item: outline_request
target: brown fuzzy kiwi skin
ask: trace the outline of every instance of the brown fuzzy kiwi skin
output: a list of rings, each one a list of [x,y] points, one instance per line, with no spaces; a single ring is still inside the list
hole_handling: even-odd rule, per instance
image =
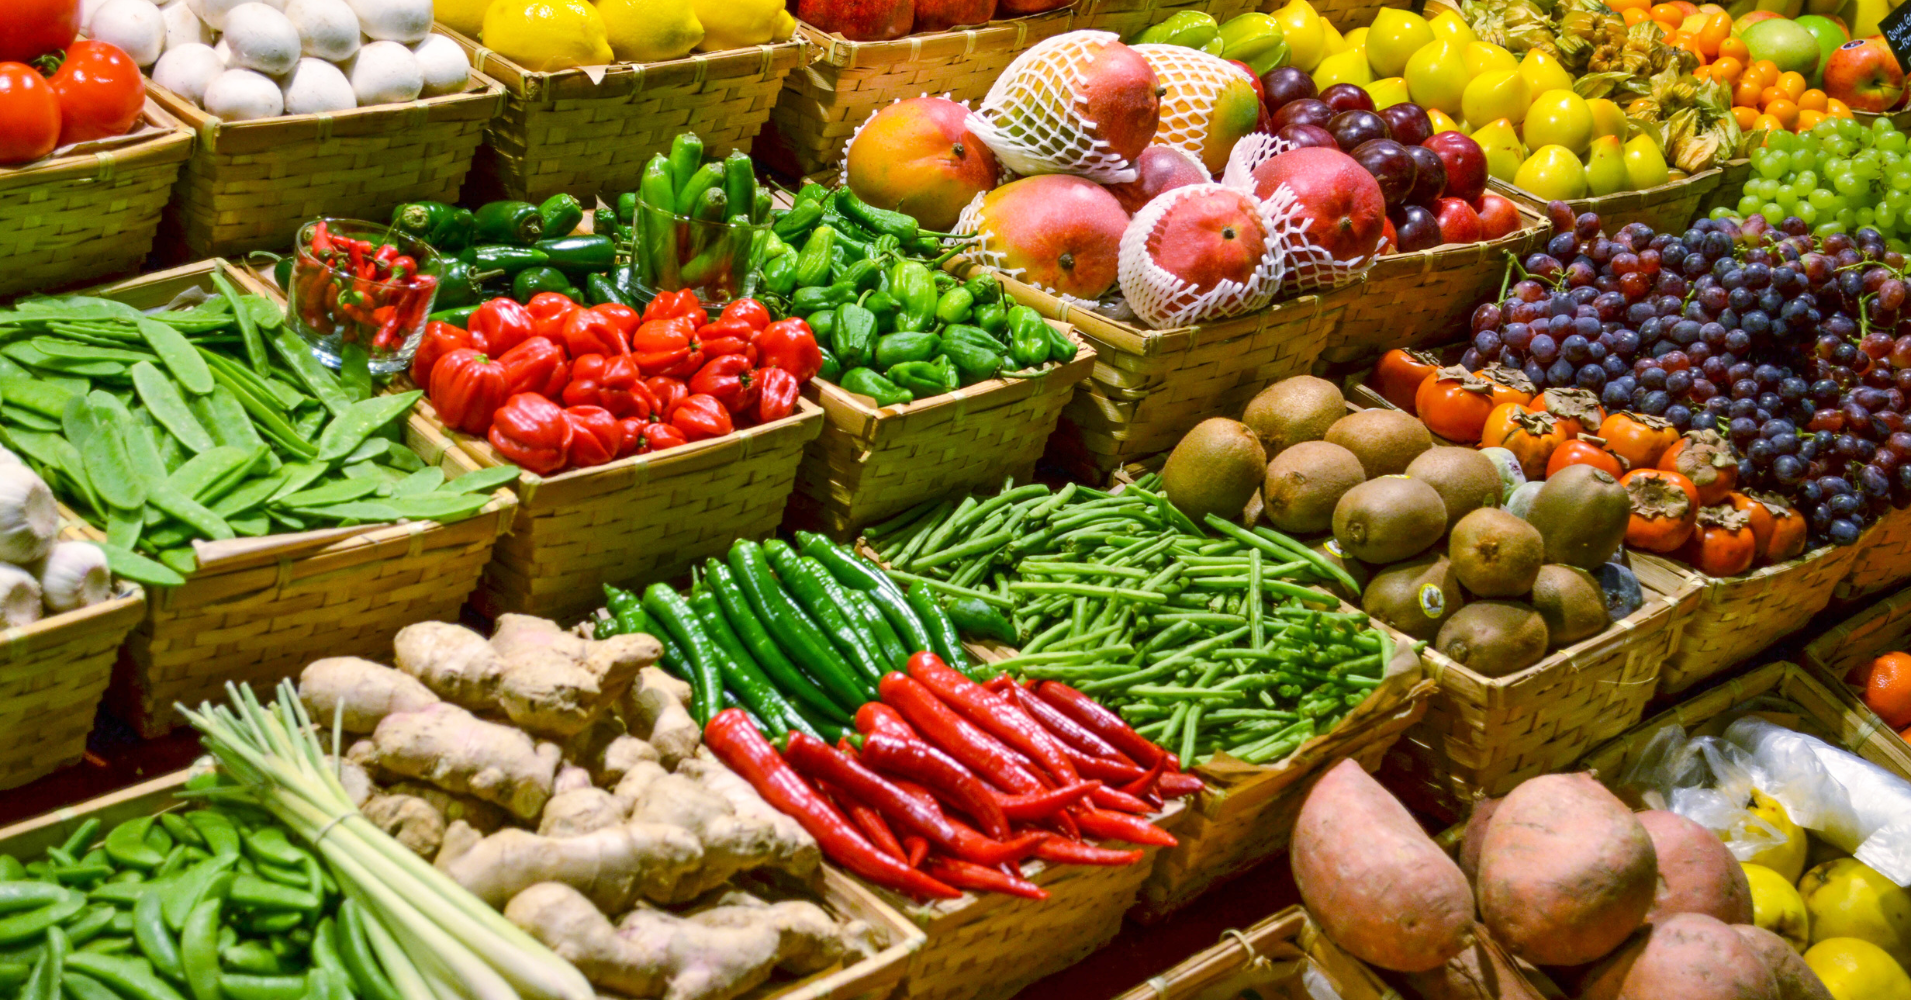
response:
[[[1435,642],[1435,648],[1444,655],[1480,675],[1491,678],[1504,677],[1528,668],[1543,658],[1548,650],[1549,639],[1544,621],[1532,606],[1519,602],[1496,600],[1483,600],[1468,604],[1453,615],[1443,626]]]
[[[1412,638],[1431,641],[1440,628],[1464,604],[1464,595],[1447,557],[1434,553],[1426,553],[1414,559],[1384,567],[1369,581],[1361,595],[1362,610]]]
[[[1332,520],[1334,539],[1343,552],[1365,562],[1380,564],[1391,563],[1419,554],[1438,540],[1445,525],[1444,504],[1429,484],[1397,474],[1361,482],[1342,496],[1336,505]]]
[[[1472,594],[1484,597],[1514,597],[1529,593],[1544,561],[1545,544],[1540,532],[1527,522],[1499,508],[1478,508],[1459,520],[1449,540],[1448,551],[1460,580]]]
[[[1525,517],[1546,538],[1546,562],[1569,564],[1591,571],[1610,558],[1623,541],[1632,511],[1630,494],[1607,472],[1584,464],[1568,466],[1544,481]]]
[[[1405,470],[1405,475],[1428,482],[1440,494],[1447,507],[1449,531],[1466,515],[1482,507],[1499,507],[1503,487],[1498,471],[1492,461],[1474,449],[1455,446],[1437,446],[1415,457]]]
[[[1270,459],[1298,443],[1320,440],[1334,423],[1346,415],[1345,399],[1339,388],[1329,381],[1309,375],[1300,375],[1272,383],[1255,396],[1246,406],[1242,419],[1260,437]]]
[[[1547,624],[1550,642],[1554,648],[1566,646],[1602,632],[1610,624],[1601,587],[1588,571],[1563,564],[1548,564],[1541,567],[1532,588],[1532,603]]]
[[[1169,500],[1198,523],[1209,512],[1232,521],[1239,519],[1263,479],[1267,460],[1258,437],[1245,424],[1224,418],[1209,418],[1196,425],[1179,441],[1162,468],[1162,486]]]
[[[1277,529],[1294,534],[1312,534],[1327,530],[1331,526],[1334,508],[1342,496],[1365,479],[1358,457],[1341,446],[1322,441],[1305,441],[1294,444],[1272,457],[1267,466],[1262,492],[1264,517]]]
[[[1335,422],[1328,430],[1324,439],[1347,448],[1359,458],[1369,479],[1403,473],[1415,458],[1433,447],[1431,432],[1419,420],[1403,412],[1389,409],[1369,409],[1350,414]]]

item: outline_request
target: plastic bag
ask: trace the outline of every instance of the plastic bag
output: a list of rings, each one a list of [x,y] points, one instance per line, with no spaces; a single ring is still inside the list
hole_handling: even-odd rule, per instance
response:
[[[1747,808],[1752,790],[1760,786],[1750,767],[1750,756],[1740,748],[1706,737],[1688,740],[1682,727],[1670,724],[1654,733],[1641,755],[1622,777],[1619,786],[1636,790],[1642,802],[1650,808],[1670,810],[1718,833],[1735,858],[1744,861],[1786,842],[1785,833]]]
[[[1746,716],[1726,729],[1726,740],[1747,751],[1770,783],[1760,786],[1784,804],[1795,821],[1902,886],[1911,886],[1911,782],[1851,753],[1756,716]]]

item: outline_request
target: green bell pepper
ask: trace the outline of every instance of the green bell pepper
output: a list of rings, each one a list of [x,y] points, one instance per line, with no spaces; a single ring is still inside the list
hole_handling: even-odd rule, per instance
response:
[[[839,384],[847,391],[871,397],[881,407],[911,402],[914,398],[913,393],[895,384],[869,368],[856,367],[850,369],[843,374]]]
[[[927,361],[916,360],[899,363],[887,369],[887,379],[898,387],[911,393],[914,398],[920,399],[940,395],[948,390],[944,387],[941,373],[935,364]]]
[[[819,348],[822,360],[816,377],[826,381],[835,382],[840,378],[842,371],[840,362],[828,348]]]
[[[434,201],[420,201],[401,204],[394,208],[390,221],[392,229],[428,243],[442,255],[456,255],[470,243],[474,222],[472,212],[461,207]]]
[[[579,200],[567,192],[560,192],[552,195],[539,205],[538,209],[544,235],[547,239],[568,236],[581,224],[585,212]]]
[[[1042,364],[1048,359],[1050,348],[1047,324],[1034,309],[1024,306],[1017,306],[1009,311],[1010,345],[1009,357],[1017,368],[1033,368]]]
[[[896,332],[881,337],[875,341],[875,361],[876,367],[886,370],[900,363],[928,361],[940,352],[941,339],[936,334],[913,332]]]
[[[1185,10],[1176,13],[1142,31],[1133,41],[1137,44],[1166,44],[1198,49],[1215,38],[1219,30],[1219,25],[1213,16],[1203,11]]]
[[[832,309],[824,309],[807,315],[806,320],[819,347],[831,347],[836,318],[836,311]]]
[[[924,264],[913,260],[902,260],[891,269],[889,292],[899,303],[896,321],[896,330],[906,332],[925,331],[931,329],[935,320],[935,312],[940,296],[931,273]]]
[[[835,326],[832,333],[832,346],[840,360],[847,365],[854,367],[870,364],[876,345],[876,324],[874,315],[864,307],[851,303],[845,303],[837,308]]]
[[[1079,353],[1079,345],[1061,329],[1045,323],[1049,345],[1048,359],[1062,365],[1073,361]]]
[[[814,229],[797,255],[796,278],[796,288],[807,288],[825,284],[830,273],[831,255],[836,236],[834,229],[826,225]]]
[[[537,206],[521,201],[496,201],[481,206],[473,215],[472,244],[502,244],[514,246],[530,246],[543,236],[543,222]]]
[[[548,266],[534,266],[519,272],[514,278],[512,284],[513,297],[520,302],[527,302],[534,296],[542,292],[554,292],[575,297],[576,290],[567,276],[556,268]]]
[[[1258,76],[1286,63],[1289,58],[1289,49],[1280,23],[1270,14],[1251,11],[1235,17],[1219,28],[1218,37],[1222,45],[1221,58],[1243,62]]]

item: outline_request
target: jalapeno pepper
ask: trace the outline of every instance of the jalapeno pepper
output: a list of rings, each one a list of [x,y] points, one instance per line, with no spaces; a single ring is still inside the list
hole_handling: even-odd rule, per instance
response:
[[[435,201],[420,201],[401,204],[394,208],[390,222],[395,230],[426,242],[441,254],[449,255],[461,252],[470,242],[474,224],[473,213],[464,208]]]
[[[560,192],[552,195],[537,207],[544,238],[560,238],[570,234],[582,223],[584,212],[581,203],[572,195],[566,192]]]
[[[459,254],[458,259],[474,269],[482,271],[495,271],[512,276],[527,268],[550,264],[550,257],[545,251],[534,248],[499,244],[486,244],[467,248]]]
[[[497,201],[486,204],[473,213],[472,243],[481,244],[503,244],[519,246],[529,246],[544,235],[543,222],[537,206],[521,201]]]
[[[674,212],[678,215],[689,216],[705,193],[713,189],[721,190],[724,174],[724,166],[716,161],[698,167],[680,183],[676,195]]]
[[[669,172],[675,189],[681,191],[702,162],[704,148],[701,138],[694,133],[685,132],[678,135],[672,141],[668,159]]]
[[[616,246],[609,237],[600,235],[578,235],[538,241],[534,247],[547,255],[549,264],[568,273],[589,273],[609,270],[615,264]]]
[[[846,391],[872,397],[880,408],[910,402],[915,398],[912,392],[899,386],[869,368],[857,367],[844,372],[839,383]]]
[[[569,279],[562,271],[550,266],[533,266],[517,273],[512,282],[513,299],[528,301],[537,294],[543,292],[554,292],[573,297],[577,293]]]
[[[455,256],[440,256],[429,265],[428,272],[436,274],[439,279],[439,286],[434,305],[441,308],[447,308],[476,303],[483,299],[482,282],[503,272],[481,271]]]
[[[826,348],[818,348],[822,359],[815,378],[833,382],[839,381],[842,371],[841,363],[831,351]]]

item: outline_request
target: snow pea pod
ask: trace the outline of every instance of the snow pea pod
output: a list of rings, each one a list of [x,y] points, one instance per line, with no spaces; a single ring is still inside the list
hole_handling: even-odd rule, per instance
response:
[[[250,450],[264,443],[238,396],[224,385],[216,384],[209,393],[193,397],[188,402],[199,422],[218,444],[238,447]]]
[[[185,582],[184,576],[169,567],[130,550],[111,543],[101,546],[107,555],[109,567],[114,574],[138,583],[154,586],[179,586]]]
[[[213,382],[209,369],[197,350],[178,329],[168,324],[141,316],[135,323],[139,333],[164,365],[188,392],[199,396],[212,391]]]
[[[214,447],[214,441],[194,415],[176,386],[149,362],[139,361],[130,370],[135,390],[150,415],[185,447],[196,454],[207,452]]]
[[[256,374],[263,376],[269,372],[269,361],[263,339],[253,318],[234,287],[219,268],[215,268],[208,276],[217,290],[232,304],[249,364]]]
[[[171,886],[154,888],[143,895],[134,907],[134,939],[139,949],[160,973],[178,980],[183,974],[178,944],[164,920],[163,903]]]
[[[76,397],[68,406],[63,422],[66,437],[75,444],[97,492],[110,506],[133,511],[143,506],[146,500],[146,489],[129,456],[124,436],[104,429],[109,414],[99,405],[97,397],[112,400],[111,396],[97,391],[85,397]]]
[[[88,904],[83,894],[69,891],[64,899],[35,909],[10,915],[0,919],[0,945],[17,943],[41,936],[49,929],[80,912]]]
[[[500,487],[515,482],[520,473],[518,467],[511,465],[503,465],[480,470],[460,476],[445,483],[438,492],[451,493],[482,493],[487,494]]]
[[[316,454],[318,461],[331,461],[347,456],[363,442],[366,437],[409,412],[411,408],[423,395],[422,391],[414,390],[391,395],[375,397],[357,402],[329,425],[321,436]]]
[[[185,1000],[179,992],[153,972],[146,961],[117,955],[108,955],[85,951],[78,951],[67,957],[68,968],[96,979],[110,987],[116,993],[141,1000]]]
[[[9,407],[18,406],[57,420],[62,417],[66,405],[73,394],[56,384],[27,376],[0,375],[0,395]]]
[[[313,356],[312,351],[301,338],[289,331],[281,330],[272,338],[272,343],[294,375],[303,383],[307,391],[334,415],[342,415],[352,403],[351,397],[347,394],[336,376]]]

